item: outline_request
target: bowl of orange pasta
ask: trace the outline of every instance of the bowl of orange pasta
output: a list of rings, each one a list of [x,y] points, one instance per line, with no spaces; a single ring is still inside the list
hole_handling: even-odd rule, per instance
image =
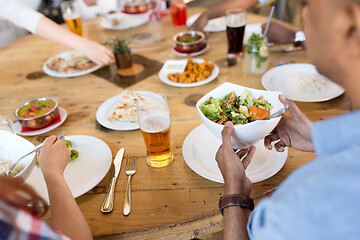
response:
[[[176,63],[178,61],[180,65],[187,61],[185,69],[181,72],[174,70],[172,73],[171,67],[164,67],[169,65],[165,63],[163,68],[160,70],[159,75],[160,80],[169,85],[179,87],[193,87],[203,85],[212,81],[218,77],[219,73],[219,67],[214,63],[206,59],[195,59],[189,58],[186,60],[175,60],[177,61],[171,60],[171,61]]]

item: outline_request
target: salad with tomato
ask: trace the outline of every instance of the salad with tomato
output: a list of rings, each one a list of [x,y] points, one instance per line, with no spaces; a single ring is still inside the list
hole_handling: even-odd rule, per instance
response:
[[[215,98],[211,97],[204,102],[204,103],[200,105],[200,109],[205,116],[209,119],[219,124],[225,125],[226,121],[232,121],[234,125],[239,124],[246,124],[251,122],[255,120],[261,120],[269,116],[270,112],[273,107],[270,103],[261,96],[257,99],[253,98],[249,91],[245,89],[241,95],[237,96],[234,91],[228,94],[223,98]]]

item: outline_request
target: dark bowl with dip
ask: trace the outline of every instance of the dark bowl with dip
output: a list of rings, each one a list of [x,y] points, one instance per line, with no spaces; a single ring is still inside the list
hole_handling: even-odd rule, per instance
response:
[[[207,43],[206,40],[205,34],[199,31],[185,31],[187,32],[182,32],[175,35],[173,38],[175,45],[176,50],[180,51],[181,52],[185,52],[190,53],[199,51],[205,47]]]

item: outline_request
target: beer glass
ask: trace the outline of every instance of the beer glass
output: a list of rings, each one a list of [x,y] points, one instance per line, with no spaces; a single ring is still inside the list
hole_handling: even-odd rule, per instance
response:
[[[227,29],[228,49],[227,58],[231,59],[232,58],[238,58],[242,57],[243,53],[243,41],[246,23],[246,11],[241,9],[231,9],[226,12],[226,23]]]
[[[146,144],[147,154],[146,153],[147,163],[152,167],[164,167],[170,164],[173,160],[173,155],[170,148],[170,113],[168,104],[166,96],[159,94],[155,94],[145,95],[151,100],[144,102],[137,102],[137,112],[138,120],[145,144]]]
[[[74,1],[65,1],[60,4],[62,15],[64,20],[67,24],[69,28],[72,32],[81,36],[82,34],[82,25],[80,16],[80,12],[78,4]]]

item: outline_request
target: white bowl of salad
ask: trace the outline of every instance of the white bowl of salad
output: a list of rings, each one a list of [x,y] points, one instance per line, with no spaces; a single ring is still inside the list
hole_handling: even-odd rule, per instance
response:
[[[221,140],[221,133],[226,122],[231,120],[234,124],[234,133],[232,137],[232,144],[234,149],[244,149],[249,147],[268,135],[277,125],[281,117],[266,120],[262,120],[271,114],[279,110],[284,106],[279,100],[279,96],[281,92],[268,91],[249,88],[226,82],[208,93],[199,100],[196,105],[200,118],[207,128],[216,136]]]

